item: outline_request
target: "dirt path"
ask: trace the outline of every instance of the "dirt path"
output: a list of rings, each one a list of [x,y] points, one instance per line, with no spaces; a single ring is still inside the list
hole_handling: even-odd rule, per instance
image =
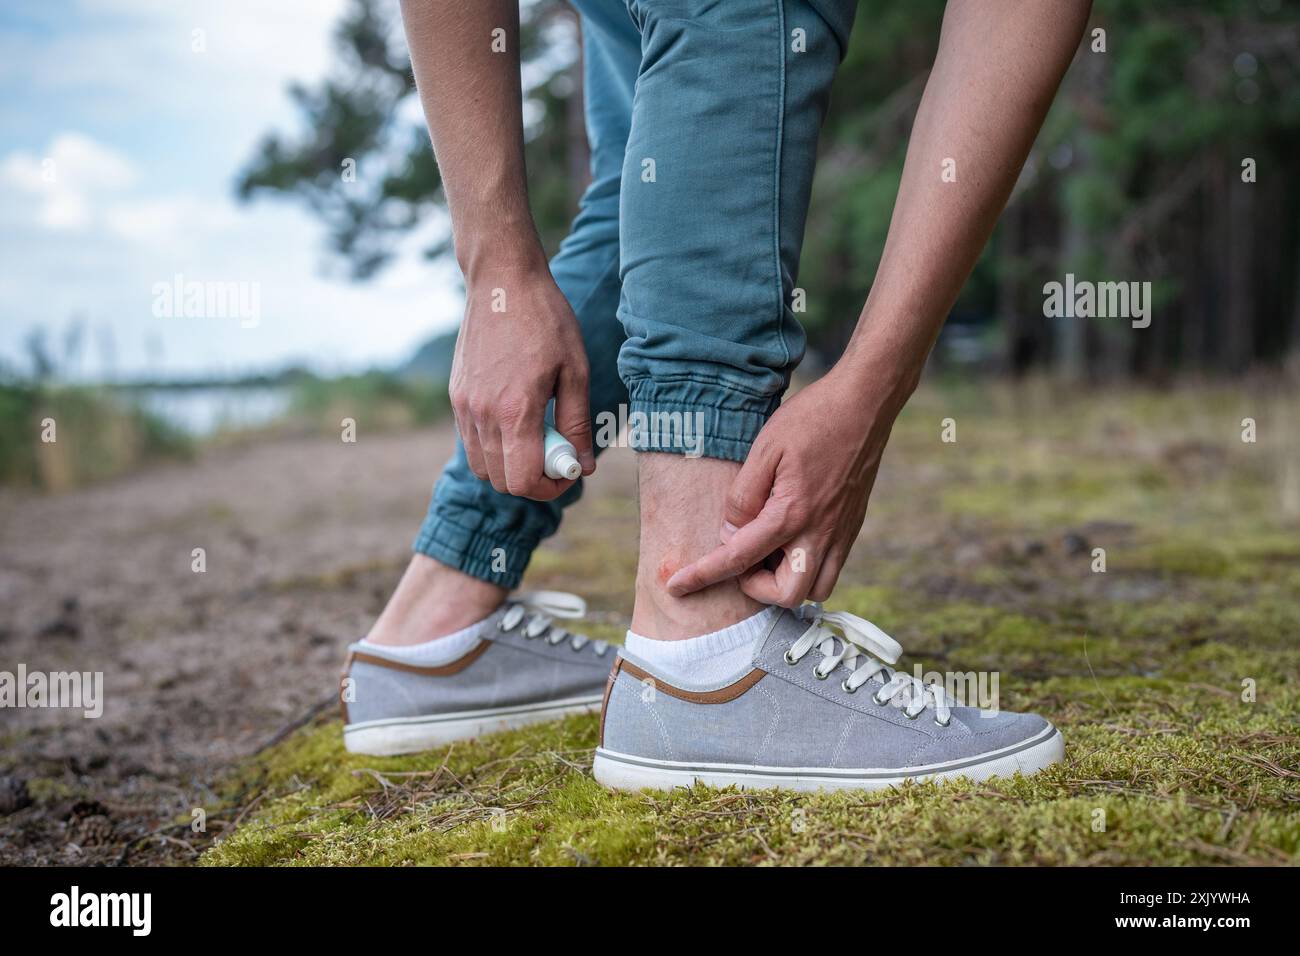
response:
[[[219,773],[329,696],[344,644],[361,634],[401,573],[433,480],[451,445],[451,432],[447,429],[367,438],[353,445],[327,439],[294,439],[210,451],[194,464],[162,468],[113,483],[60,496],[0,495],[0,671],[103,671],[105,705],[101,719],[85,719],[78,710],[0,708],[0,864],[186,861],[204,840],[181,826],[162,834],[174,840],[140,839],[211,800],[209,786]],[[191,570],[194,548],[205,549],[206,572]],[[607,457],[607,472],[626,472],[615,455]]]

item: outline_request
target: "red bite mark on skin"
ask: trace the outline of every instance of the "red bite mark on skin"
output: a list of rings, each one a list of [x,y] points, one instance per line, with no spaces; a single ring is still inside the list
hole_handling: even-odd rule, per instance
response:
[[[661,587],[666,587],[667,582],[679,568],[679,564],[670,558],[665,558],[659,562],[656,573],[656,579]]]

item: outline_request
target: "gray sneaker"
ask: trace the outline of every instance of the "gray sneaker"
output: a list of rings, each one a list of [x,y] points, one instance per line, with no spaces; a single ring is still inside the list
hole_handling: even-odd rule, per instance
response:
[[[896,642],[873,624],[857,616],[806,605],[797,612],[782,612],[756,647],[750,671],[719,686],[677,686],[656,677],[651,666],[622,651],[609,677],[593,771],[599,783],[621,789],[664,789],[695,784],[803,790],[879,789],[911,780],[975,779],[1033,773],[1063,758],[1063,739],[1054,726],[1036,715],[992,712],[956,705],[941,688],[888,668],[903,652]]]
[[[553,623],[553,617],[580,617],[586,610],[581,598],[557,592],[535,592],[511,597],[479,626],[479,643],[457,660],[438,666],[418,666],[394,659],[381,647],[357,642],[350,645],[340,680],[345,749],[358,754],[387,755],[416,752],[459,740],[577,713],[592,712],[599,707],[613,657],[607,643],[569,632]]]

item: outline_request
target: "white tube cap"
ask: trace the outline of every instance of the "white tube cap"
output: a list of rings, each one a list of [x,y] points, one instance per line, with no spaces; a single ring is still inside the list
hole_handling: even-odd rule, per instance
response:
[[[582,473],[581,464],[574,456],[566,452],[561,451],[553,459],[553,467],[557,474],[551,477],[570,479],[577,479]]]

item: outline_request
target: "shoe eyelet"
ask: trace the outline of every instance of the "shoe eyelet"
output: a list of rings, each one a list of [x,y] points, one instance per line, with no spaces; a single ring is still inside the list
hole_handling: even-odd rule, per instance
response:
[[[784,659],[787,664],[792,666],[798,664],[798,659],[792,657],[790,650],[787,649],[784,655]]]
[[[938,727],[945,728],[949,727],[951,723],[951,716],[947,721],[941,722],[937,718],[933,721]]]
[[[871,699],[873,703],[879,706],[884,706],[889,703],[889,699],[881,699],[877,693],[872,693]]]
[[[842,681],[840,686],[842,691],[848,694],[855,694],[858,688],[850,687],[847,680]]]
[[[914,721],[920,717],[920,712],[914,715],[909,713],[904,708],[903,712],[907,719]]]
[[[823,674],[819,668],[815,667],[813,671],[815,677],[819,680],[825,680],[829,678],[829,673]]]

